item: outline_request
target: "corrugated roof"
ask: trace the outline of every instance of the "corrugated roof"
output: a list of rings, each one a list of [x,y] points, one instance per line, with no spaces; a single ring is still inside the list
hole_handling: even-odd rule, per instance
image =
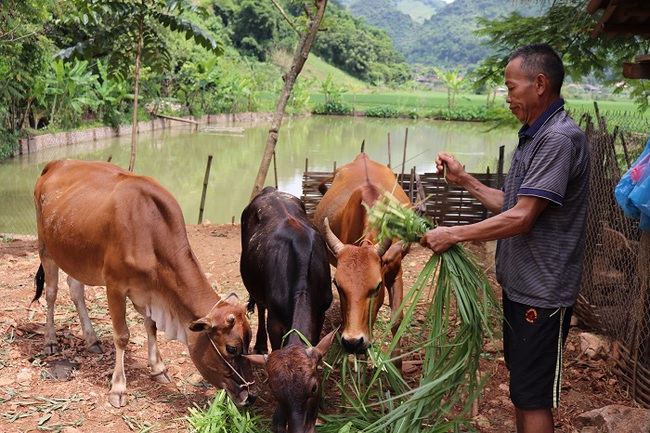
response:
[[[629,38],[635,35],[639,35],[645,38],[650,38],[650,0],[590,0],[587,9],[590,14],[595,13],[600,10],[605,10],[591,36],[595,38],[602,34],[611,37],[621,35]]]
[[[646,38],[650,38],[650,0],[590,0],[586,10],[591,14],[604,10],[600,19],[591,35],[594,39],[602,34],[608,37],[622,36],[630,38],[636,35]],[[637,55],[634,63],[625,63],[623,67],[623,76],[632,79],[650,79],[650,54]]]

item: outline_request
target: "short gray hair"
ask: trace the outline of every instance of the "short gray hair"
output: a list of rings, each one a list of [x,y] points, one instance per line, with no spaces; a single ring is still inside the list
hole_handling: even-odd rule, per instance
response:
[[[541,43],[533,43],[528,45],[521,47],[514,51],[509,58],[509,62],[517,58],[522,58],[521,70],[532,79],[539,74],[546,76],[551,86],[551,89],[559,95],[560,93],[565,74],[564,65],[559,55],[552,47],[547,44]]]

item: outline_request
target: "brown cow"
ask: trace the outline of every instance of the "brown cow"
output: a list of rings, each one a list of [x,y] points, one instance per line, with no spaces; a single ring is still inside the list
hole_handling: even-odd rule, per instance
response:
[[[130,299],[138,312],[144,316],[148,340],[149,363],[152,379],[164,383],[170,382],[156,343],[156,330],[164,331],[167,339],[175,339],[187,345],[194,364],[206,380],[216,387],[225,388],[235,403],[245,405],[252,403],[255,397],[248,391],[253,379],[249,361],[242,356],[247,354],[252,334],[246,315],[246,305],[239,305],[234,294],[222,300],[211,287],[188,242],[183,215],[175,198],[154,179],[130,173],[110,163],[61,160],[47,164],[37,182],[34,193],[37,218],[39,253],[42,264],[36,277],[37,289],[35,300],[42,294],[44,280],[46,284],[47,313],[45,352],[49,354],[59,351],[53,322],[59,269],[68,274],[68,284],[79,315],[87,345],[96,351],[100,350],[84,301],[84,285],[106,286],[109,311],[113,326],[116,361],[108,400],[115,408],[126,405],[126,379],[124,367],[124,355],[129,339],[126,317],[126,298]]]
[[[401,261],[409,249],[400,243],[391,246],[392,240],[388,239],[381,244],[376,244],[376,232],[368,230],[367,211],[364,204],[371,206],[384,191],[391,191],[397,199],[409,205],[409,199],[396,181],[395,176],[389,168],[371,160],[363,151],[353,162],[340,167],[335,171],[331,185],[317,206],[314,219],[316,225],[325,235],[330,251],[330,262],[337,269],[333,280],[339,292],[342,314],[342,345],[348,353],[360,353],[367,349],[372,339],[369,324],[373,324],[384,299],[386,289],[388,290],[391,315],[399,314],[392,333],[397,330],[403,313],[397,311],[402,302],[403,292]]]

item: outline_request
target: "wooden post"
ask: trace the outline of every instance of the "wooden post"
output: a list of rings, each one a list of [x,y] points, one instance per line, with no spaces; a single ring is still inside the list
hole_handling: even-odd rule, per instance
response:
[[[200,124],[196,120],[177,117],[164,115],[160,114],[155,114],[155,116],[165,119],[188,123],[195,125],[196,125]]]
[[[504,169],[504,152],[505,146],[501,145],[499,149],[499,157],[497,171],[497,184],[494,188],[501,188],[503,185],[503,179],[504,175],[503,171]]]
[[[411,170],[410,174],[409,187],[409,196],[411,204],[415,204],[414,182],[415,176],[415,165]]]
[[[642,400],[637,395],[643,392],[639,387],[640,378],[639,377],[640,373],[639,369],[649,357],[650,348],[650,274],[648,271],[648,265],[650,258],[650,232],[642,231],[637,260],[637,267],[638,279],[640,286],[640,298],[633,312],[633,316],[634,337],[631,350],[633,366],[632,383],[632,396],[638,401]]]
[[[387,144],[388,158],[388,162],[387,167],[390,168],[391,168],[391,147],[390,136],[390,132],[388,132],[387,137]]]
[[[308,158],[305,158],[305,173],[309,172],[308,171]]]
[[[407,127],[405,132],[405,136],[403,154],[402,168],[401,175],[401,185],[403,189],[404,187],[404,171],[406,159],[407,144],[408,136],[408,127]]]
[[[206,168],[203,185],[202,195],[200,203],[200,208],[198,220],[198,224],[201,224],[203,219],[204,204],[205,202],[207,188],[209,179],[209,175],[211,167],[211,163],[213,156],[209,154]]]
[[[273,154],[273,162],[274,172],[275,188],[278,189],[278,174],[277,170],[276,153],[274,149]]]

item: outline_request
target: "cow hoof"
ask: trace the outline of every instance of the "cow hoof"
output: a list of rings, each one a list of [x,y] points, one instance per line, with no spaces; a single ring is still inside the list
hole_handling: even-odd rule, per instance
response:
[[[158,383],[164,384],[171,383],[171,380],[166,371],[163,371],[159,373],[152,373],[150,376],[152,380]]]
[[[49,343],[44,346],[44,353],[49,356],[49,355],[53,355],[59,353],[60,349],[57,343]]]
[[[99,354],[103,353],[103,351],[100,343],[99,342],[95,342],[89,346],[87,350],[91,353]]]
[[[110,391],[112,392],[109,392],[108,400],[111,405],[116,408],[119,408],[125,406],[127,401],[126,394],[122,393],[114,392]]]

